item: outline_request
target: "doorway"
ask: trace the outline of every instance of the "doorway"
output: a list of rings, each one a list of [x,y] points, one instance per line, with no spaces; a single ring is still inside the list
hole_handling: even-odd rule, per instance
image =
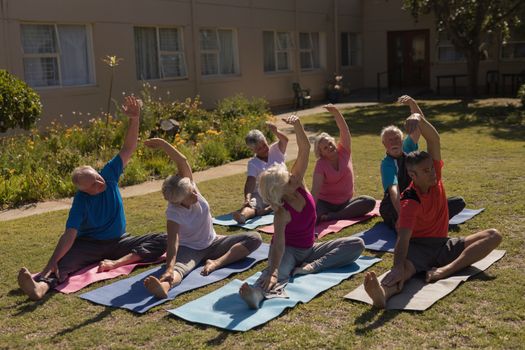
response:
[[[429,30],[415,30],[411,31],[392,31],[387,33],[388,59],[388,79],[390,87],[428,87],[430,82],[429,45]]]

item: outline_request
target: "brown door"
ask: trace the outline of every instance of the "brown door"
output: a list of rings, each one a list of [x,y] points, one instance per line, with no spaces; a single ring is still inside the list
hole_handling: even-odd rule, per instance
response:
[[[415,31],[393,31],[387,33],[388,57],[388,73],[390,86],[395,87],[428,87],[430,78],[429,69],[429,30],[417,30]]]

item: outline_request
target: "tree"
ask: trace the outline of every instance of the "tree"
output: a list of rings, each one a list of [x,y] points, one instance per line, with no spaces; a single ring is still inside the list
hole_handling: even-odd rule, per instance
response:
[[[42,111],[42,107],[39,95],[30,88],[26,83],[4,70],[0,70],[0,132],[5,132],[9,129],[18,128],[28,129],[33,126]]]
[[[431,13],[435,16],[437,31],[446,33],[457,51],[462,53],[466,57],[467,70],[469,78],[469,93],[473,96],[477,95],[479,65],[482,55],[482,51],[486,45],[484,41],[486,33],[501,33],[503,39],[509,37],[510,29],[523,24],[525,3],[523,0],[404,0],[403,8],[410,11],[413,17],[417,20],[419,15]]]

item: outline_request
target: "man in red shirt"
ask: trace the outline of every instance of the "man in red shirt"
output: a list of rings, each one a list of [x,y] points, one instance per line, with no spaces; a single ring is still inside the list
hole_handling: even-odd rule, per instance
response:
[[[407,171],[412,181],[401,197],[399,219],[397,225],[397,240],[394,252],[394,265],[381,282],[373,271],[365,274],[364,288],[373,301],[374,306],[384,308],[388,299],[402,290],[405,281],[411,278],[415,273],[426,272],[426,282],[433,282],[445,278],[462,269],[482,259],[498,246],[502,238],[501,234],[495,229],[488,229],[462,238],[448,238],[448,211],[447,200],[441,176],[443,165],[440,150],[440,138],[438,133],[422,114],[414,113],[406,120],[408,134],[417,127],[427,142],[427,152],[414,151],[409,154],[406,160]]]

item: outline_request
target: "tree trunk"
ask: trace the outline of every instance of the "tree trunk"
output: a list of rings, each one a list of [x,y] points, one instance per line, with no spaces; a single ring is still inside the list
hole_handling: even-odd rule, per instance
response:
[[[476,46],[474,49],[469,50],[466,54],[467,65],[468,79],[468,95],[473,98],[477,97],[478,91],[478,77],[480,60],[480,56]]]

